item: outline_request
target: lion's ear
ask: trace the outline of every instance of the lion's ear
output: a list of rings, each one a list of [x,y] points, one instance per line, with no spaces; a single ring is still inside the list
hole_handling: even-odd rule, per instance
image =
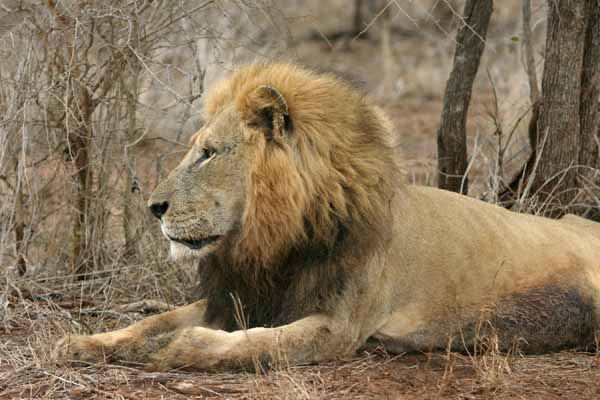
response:
[[[251,116],[249,120],[250,124],[262,130],[268,140],[276,140],[282,138],[291,132],[292,125],[288,105],[285,98],[276,88],[266,85],[262,85],[257,88],[251,96],[251,101],[249,106],[251,107]]]

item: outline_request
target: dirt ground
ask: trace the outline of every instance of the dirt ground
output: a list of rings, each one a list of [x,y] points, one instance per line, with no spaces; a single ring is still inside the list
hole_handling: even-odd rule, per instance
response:
[[[74,367],[55,364],[49,352],[53,343],[67,327],[69,319],[79,314],[79,323],[92,329],[99,323],[106,329],[129,323],[128,319],[139,319],[143,315],[110,313],[89,298],[54,295],[55,301],[47,295],[22,293],[9,297],[6,310],[14,317],[0,328],[0,399],[239,399],[516,399],[591,399],[600,397],[600,367],[598,355],[589,353],[565,352],[547,355],[510,355],[491,353],[479,355],[437,352],[433,353],[391,355],[380,351],[362,352],[350,359],[315,366],[279,367],[267,372],[214,374],[181,372],[151,373],[129,366],[105,365]],[[83,316],[88,310],[103,310],[103,321],[99,322],[97,317]]]

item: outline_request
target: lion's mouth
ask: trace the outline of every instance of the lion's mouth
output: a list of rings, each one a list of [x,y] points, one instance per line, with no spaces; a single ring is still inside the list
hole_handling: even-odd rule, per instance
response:
[[[170,240],[184,245],[194,250],[198,250],[208,245],[217,241],[222,236],[217,235],[213,236],[210,236],[206,238],[202,239],[188,239],[176,238],[169,236]]]

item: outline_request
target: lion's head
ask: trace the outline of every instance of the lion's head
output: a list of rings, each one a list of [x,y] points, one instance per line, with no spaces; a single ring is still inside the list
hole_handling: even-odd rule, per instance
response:
[[[163,233],[170,240],[172,256],[202,258],[213,252],[223,252],[235,263],[269,268],[294,248],[300,248],[307,243],[333,247],[340,234],[356,233],[356,238],[370,235],[377,225],[385,225],[391,196],[398,177],[388,122],[381,112],[362,94],[344,82],[330,75],[319,74],[287,64],[254,64],[241,69],[229,79],[222,82],[208,95],[204,112],[206,124],[192,139],[192,148],[178,166],[155,190],[149,201],[150,210],[160,219]]]

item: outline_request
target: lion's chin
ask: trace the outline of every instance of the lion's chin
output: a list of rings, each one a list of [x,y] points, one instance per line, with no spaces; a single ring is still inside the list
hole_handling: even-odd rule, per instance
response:
[[[216,244],[210,244],[203,247],[199,249],[193,249],[183,244],[174,241],[170,241],[170,259],[175,262],[187,262],[201,260],[207,256],[216,249]]]

